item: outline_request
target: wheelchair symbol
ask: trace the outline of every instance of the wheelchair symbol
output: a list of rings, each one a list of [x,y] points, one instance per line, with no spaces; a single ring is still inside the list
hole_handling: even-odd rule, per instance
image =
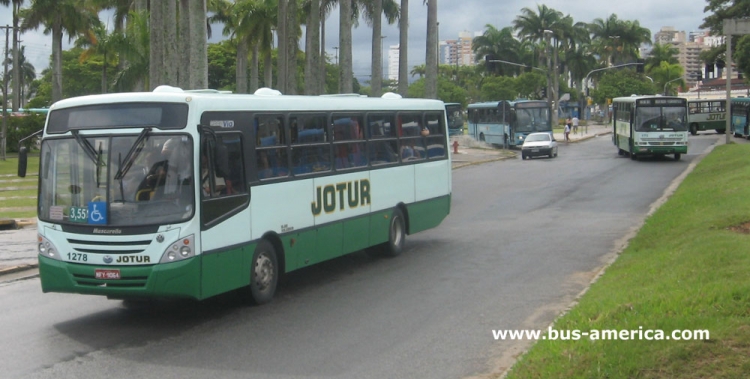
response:
[[[103,218],[102,214],[99,211],[95,205],[94,207],[94,209],[91,215],[91,218],[93,222],[99,222],[104,219]]]
[[[107,224],[106,206],[106,202],[89,202],[89,212],[88,223],[93,224]]]

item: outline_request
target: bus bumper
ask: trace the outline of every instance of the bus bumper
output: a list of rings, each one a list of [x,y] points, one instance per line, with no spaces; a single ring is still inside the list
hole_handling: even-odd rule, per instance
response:
[[[145,266],[102,266],[77,264],[55,260],[39,255],[39,271],[43,292],[58,292],[97,295],[123,299],[134,298],[181,298],[200,299],[200,255],[183,261]],[[119,269],[121,279],[113,280],[95,279],[95,269]]]
[[[683,146],[667,146],[661,147],[647,146],[649,147],[641,146],[636,148],[638,154],[655,154],[653,155],[662,154],[687,154],[687,145]]]

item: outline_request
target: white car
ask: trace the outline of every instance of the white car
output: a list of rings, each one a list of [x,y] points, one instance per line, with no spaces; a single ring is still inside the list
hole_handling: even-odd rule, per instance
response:
[[[521,155],[523,160],[535,156],[546,156],[553,158],[557,156],[558,152],[558,145],[551,133],[532,133],[527,136],[521,148]]]

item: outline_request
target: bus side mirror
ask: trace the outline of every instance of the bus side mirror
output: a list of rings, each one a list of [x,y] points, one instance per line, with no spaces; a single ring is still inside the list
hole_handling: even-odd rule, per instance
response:
[[[23,178],[26,176],[27,166],[27,149],[25,146],[21,146],[19,150],[18,163],[18,176]]]

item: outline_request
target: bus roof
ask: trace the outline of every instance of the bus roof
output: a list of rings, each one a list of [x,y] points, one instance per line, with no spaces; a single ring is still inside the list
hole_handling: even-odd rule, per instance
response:
[[[508,100],[495,101],[489,102],[484,102],[469,104],[467,108],[495,108],[499,106],[503,102],[507,102],[511,106],[522,104],[529,104],[538,103],[542,106],[547,106],[547,100],[533,100],[521,99],[517,99],[512,101]]]
[[[634,103],[638,100],[645,99],[665,99],[674,100],[672,99],[686,100],[685,98],[674,96],[649,95],[648,95],[632,95],[628,97],[618,97],[613,99],[613,102],[628,103]]]
[[[255,92],[258,94],[230,94],[219,91],[185,91],[171,86],[169,91],[118,93],[83,96],[61,100],[52,105],[51,110],[88,105],[115,103],[174,102],[195,104],[199,103],[201,108],[210,108],[214,110],[247,110],[266,111],[270,110],[283,111],[310,111],[387,110],[445,110],[444,103],[438,100],[426,99],[409,99],[391,96],[378,98],[355,96],[321,96],[281,95],[275,90]]]

